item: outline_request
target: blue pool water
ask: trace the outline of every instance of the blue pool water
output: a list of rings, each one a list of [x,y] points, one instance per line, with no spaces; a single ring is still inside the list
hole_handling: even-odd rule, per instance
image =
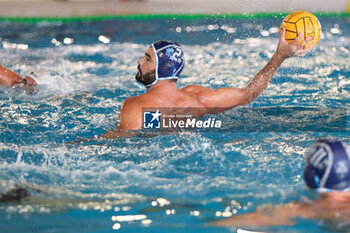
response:
[[[57,88],[42,89],[31,96],[14,88],[0,88],[0,193],[4,192],[15,185],[28,188],[30,196],[20,203],[0,203],[0,232],[236,232],[238,228],[218,228],[207,225],[211,221],[218,220],[231,215],[249,212],[264,204],[286,203],[292,200],[315,199],[316,195],[305,188],[302,176],[304,157],[308,147],[319,137],[334,137],[350,144],[348,132],[327,132],[308,130],[300,132],[238,132],[234,131],[202,132],[189,131],[164,134],[141,132],[136,137],[84,142],[78,144],[70,143],[83,138],[89,138],[116,127],[121,106],[125,98],[143,93],[133,83],[138,59],[152,42],[161,39],[173,39],[183,45],[187,61],[182,78],[178,82],[179,87],[196,84],[212,88],[227,86],[242,87],[271,57],[278,43],[280,18],[251,19],[214,19],[182,20],[178,19],[130,20],[111,20],[94,22],[25,24],[6,22],[0,22],[0,45],[1,63],[23,75],[35,69],[48,71],[57,81]],[[346,18],[321,18],[323,37],[319,45],[312,54],[304,58],[291,58],[285,62],[261,96],[247,107],[306,107],[329,108],[348,107],[350,96],[349,64],[350,52],[350,21]],[[312,220],[299,220],[297,226],[261,228],[243,228],[269,232],[320,232],[349,231],[348,225]],[[230,121],[235,115],[234,109],[218,116],[225,121]],[[245,114],[246,119],[252,123],[258,120],[254,114]]]

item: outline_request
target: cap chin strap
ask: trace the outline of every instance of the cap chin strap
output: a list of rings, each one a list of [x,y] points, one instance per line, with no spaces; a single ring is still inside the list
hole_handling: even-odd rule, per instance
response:
[[[176,76],[170,76],[172,77],[168,77],[160,78],[156,77],[155,81],[154,81],[150,84],[146,85],[144,85],[148,88],[154,85],[160,80],[165,80],[178,79],[178,77]]]
[[[151,83],[146,85],[142,83],[137,81],[133,83],[135,84],[133,85],[135,85],[145,91],[149,88],[154,85],[160,80],[165,80],[178,79],[178,77],[176,76],[170,76],[172,77],[168,77],[160,78],[156,77],[156,79]]]
[[[140,82],[136,81],[132,83],[144,91],[147,91],[147,87],[143,84]]]

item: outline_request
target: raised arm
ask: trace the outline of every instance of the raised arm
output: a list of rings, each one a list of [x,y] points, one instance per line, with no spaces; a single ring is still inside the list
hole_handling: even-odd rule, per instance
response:
[[[298,44],[302,37],[304,33],[300,33],[294,42],[290,44],[287,43],[285,39],[285,28],[281,34],[279,43],[276,51],[269,62],[265,66],[262,70],[261,70],[248,82],[247,86],[243,89],[246,93],[247,98],[245,102],[249,103],[255,100],[262,92],[266,88],[269,81],[270,81],[277,70],[281,65],[286,58],[294,56],[303,56],[310,50],[301,50],[310,39],[308,38],[300,44]]]
[[[310,50],[302,50],[303,46],[309,41],[309,38],[298,45],[303,35],[301,32],[293,43],[289,44],[285,41],[285,29],[281,34],[279,43],[276,51],[269,62],[265,66],[265,67],[261,70],[250,80],[245,88],[221,88],[214,90],[197,86],[189,86],[186,90],[195,94],[203,105],[203,106],[207,108],[209,113],[219,112],[215,110],[213,112],[209,109],[213,108],[225,110],[237,106],[245,105],[255,100],[267,86],[267,85],[277,70],[286,58],[294,56],[303,56]]]
[[[5,86],[12,86],[21,82],[23,79],[21,76],[14,72],[0,65],[0,85]]]

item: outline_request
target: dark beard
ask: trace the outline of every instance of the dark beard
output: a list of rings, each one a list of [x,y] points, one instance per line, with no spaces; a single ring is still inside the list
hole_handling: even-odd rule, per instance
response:
[[[142,74],[142,73],[139,68],[138,66],[138,70],[139,70],[135,77],[136,80],[141,83],[145,85],[145,86],[150,84],[154,82],[155,80],[155,70],[149,72],[145,74]]]

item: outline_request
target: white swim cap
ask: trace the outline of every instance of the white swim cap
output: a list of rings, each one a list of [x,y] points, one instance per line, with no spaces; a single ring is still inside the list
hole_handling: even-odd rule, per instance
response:
[[[55,80],[49,73],[39,70],[34,70],[36,71],[32,71],[30,74],[26,75],[31,78],[40,86],[50,88],[55,88],[57,85]]]

